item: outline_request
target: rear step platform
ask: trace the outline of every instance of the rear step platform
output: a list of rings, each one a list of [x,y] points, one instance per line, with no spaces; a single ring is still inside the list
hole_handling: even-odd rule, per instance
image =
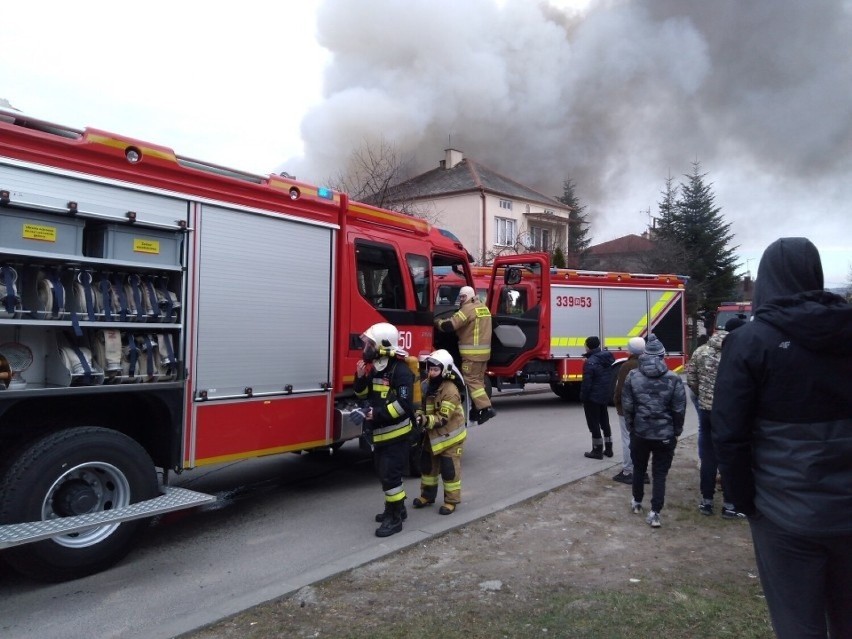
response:
[[[74,533],[95,526],[133,520],[198,506],[216,501],[216,496],[181,488],[165,486],[163,495],[155,498],[112,510],[42,521],[0,525],[0,549],[8,548],[50,538],[59,535]]]

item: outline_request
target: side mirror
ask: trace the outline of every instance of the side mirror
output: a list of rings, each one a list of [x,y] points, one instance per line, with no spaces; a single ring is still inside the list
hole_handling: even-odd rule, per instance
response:
[[[520,268],[516,267],[507,267],[504,274],[504,283],[508,286],[512,286],[517,284],[521,282],[522,278],[522,273]]]

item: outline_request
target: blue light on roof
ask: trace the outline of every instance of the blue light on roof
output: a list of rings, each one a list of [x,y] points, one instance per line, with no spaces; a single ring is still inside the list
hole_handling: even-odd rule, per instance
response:
[[[334,200],[334,195],[332,190],[328,188],[324,187],[319,187],[317,191],[318,197],[330,200]]]

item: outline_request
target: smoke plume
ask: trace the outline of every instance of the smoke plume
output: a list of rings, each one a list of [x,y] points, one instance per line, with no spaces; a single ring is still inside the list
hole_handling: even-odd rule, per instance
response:
[[[717,0],[711,3],[676,0],[593,1],[579,14],[560,2],[469,0],[326,0],[318,15],[318,39],[333,55],[325,76],[324,99],[301,122],[305,151],[299,171],[316,182],[338,172],[354,148],[380,138],[391,141],[421,171],[436,167],[448,145],[548,195],[561,195],[563,179],[570,176],[589,215],[594,243],[645,230],[648,209],[654,212],[668,174],[678,183],[698,159],[740,247],[760,249],[781,234],[810,236],[821,248],[837,246],[840,235],[848,249],[852,235],[852,95],[852,2],[828,0]]]

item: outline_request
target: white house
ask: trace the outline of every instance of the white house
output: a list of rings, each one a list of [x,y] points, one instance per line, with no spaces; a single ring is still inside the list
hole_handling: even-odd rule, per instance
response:
[[[537,251],[552,252],[558,245],[564,252],[568,234],[568,219],[570,207],[483,166],[455,149],[446,149],[444,158],[437,168],[421,174],[390,189],[386,197],[391,201],[412,204],[426,214],[432,222],[456,235],[479,264],[487,264],[498,254]]]

